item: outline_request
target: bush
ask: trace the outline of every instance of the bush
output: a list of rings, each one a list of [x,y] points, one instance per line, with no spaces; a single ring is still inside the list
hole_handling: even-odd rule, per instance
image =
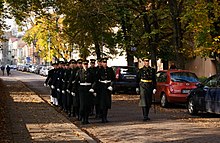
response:
[[[208,78],[204,76],[200,77],[199,76],[199,81],[202,82],[203,82]]]

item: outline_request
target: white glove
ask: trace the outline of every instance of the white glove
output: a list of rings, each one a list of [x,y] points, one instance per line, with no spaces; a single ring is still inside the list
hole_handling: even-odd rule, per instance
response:
[[[136,88],[136,92],[139,93],[139,88]]]
[[[97,94],[95,93],[92,94],[96,97]]]
[[[66,91],[69,93],[71,92],[67,89]]]
[[[153,94],[157,93],[156,92],[156,89],[153,89]]]
[[[51,85],[51,88],[54,89],[55,88],[54,85]]]
[[[70,95],[75,96],[75,93],[73,92],[70,93],[72,94]]]
[[[47,84],[46,83],[43,84],[46,88]]]
[[[62,90],[62,93],[65,94],[65,92],[66,91]]]
[[[60,89],[58,87],[57,91],[60,92]]]
[[[89,91],[89,92],[93,93],[94,91],[95,90],[91,88]]]
[[[111,91],[113,90],[112,86],[109,86],[107,89]]]

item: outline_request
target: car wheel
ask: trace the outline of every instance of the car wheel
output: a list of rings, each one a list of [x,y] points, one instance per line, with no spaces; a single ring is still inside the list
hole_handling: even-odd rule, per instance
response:
[[[161,97],[160,103],[162,108],[163,107],[164,108],[168,106],[168,104],[167,97],[165,93],[163,93]]]
[[[198,112],[195,106],[195,103],[192,97],[190,97],[187,104],[187,109],[189,114],[192,115],[196,115]]]

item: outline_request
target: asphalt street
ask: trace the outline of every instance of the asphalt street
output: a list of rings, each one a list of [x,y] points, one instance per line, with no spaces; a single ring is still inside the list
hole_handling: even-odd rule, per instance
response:
[[[155,106],[156,111],[155,113],[154,108],[151,109],[150,114],[151,121],[147,122],[142,122],[142,115],[140,107],[138,107],[138,103],[139,95],[131,95],[122,94],[118,95],[113,95],[113,101],[112,108],[109,112],[108,118],[110,122],[106,124],[101,123],[100,120],[96,119],[91,115],[90,120],[91,124],[87,125],[82,125],[75,119],[73,117],[69,118],[66,114],[62,112],[58,109],[54,107],[53,108],[57,114],[61,115],[73,125],[79,129],[79,131],[82,131],[97,142],[104,142],[108,143],[117,142],[141,142],[145,143],[154,142],[179,142],[183,143],[188,142],[213,142],[219,142],[220,138],[220,120],[219,115],[201,114],[198,116],[191,116],[187,114],[186,110],[184,105],[175,105],[169,108],[162,108],[158,105]],[[21,82],[37,95],[37,96],[41,98],[43,102],[52,107],[50,103],[49,98],[50,91],[48,87],[44,87],[43,83],[46,77],[30,73],[20,72],[16,71],[12,71],[12,75],[6,78],[13,80]],[[42,116],[44,116],[44,112],[42,112]],[[27,133],[29,130],[27,127]],[[72,134],[67,134],[70,136]]]

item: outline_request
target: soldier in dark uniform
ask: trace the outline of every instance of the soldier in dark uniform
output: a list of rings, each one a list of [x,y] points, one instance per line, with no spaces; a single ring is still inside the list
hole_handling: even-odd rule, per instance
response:
[[[89,124],[88,117],[89,119],[89,113],[91,108],[92,96],[93,92],[94,94],[95,79],[96,78],[94,74],[90,71],[92,70],[88,70],[88,65],[89,61],[88,60],[84,60],[83,63],[83,68],[78,70],[76,76],[76,82],[74,83],[79,83],[78,89],[79,91],[80,110],[80,115],[82,118],[82,124]]]
[[[101,117],[100,110],[100,84],[101,83],[97,82],[95,88],[96,93],[95,96],[96,94],[94,103],[95,109],[95,118],[100,118]],[[102,59],[98,59],[97,61],[96,72],[96,76],[97,76],[99,71],[102,67]]]
[[[151,120],[150,119],[148,116],[149,112],[152,102],[152,94],[156,92],[156,73],[155,69],[149,66],[149,60],[146,58],[143,59],[144,65],[140,70],[139,68],[138,76],[138,80],[140,87],[140,99],[139,106],[142,107],[143,117],[143,121]]]
[[[90,67],[87,69],[90,70],[91,73],[95,76],[96,76],[96,72],[97,68],[95,66],[95,61],[97,60],[94,59],[90,59]],[[94,108],[95,100],[95,96],[94,95],[92,101],[93,101],[91,105],[91,107],[90,116],[94,115]]]
[[[80,115],[80,110],[79,112],[80,108],[80,103],[79,92],[78,88],[79,88],[77,83],[75,83],[74,86],[75,90],[76,88],[75,93],[76,101],[77,105],[75,109],[78,120],[81,121],[82,119]],[[77,61],[76,74],[77,72],[77,71],[83,68],[82,62],[84,61],[82,59],[78,59]]]
[[[99,70],[97,75],[99,84],[100,100],[99,104],[100,106],[100,111],[102,119],[102,123],[107,123],[108,121],[107,119],[108,109],[111,109],[111,104],[112,100],[111,96],[113,88],[112,87],[112,81],[116,80],[115,79],[115,74],[112,68],[107,66],[107,58],[103,58],[102,61],[102,66],[100,70]]]
[[[44,83],[44,86],[49,86],[51,89],[51,101],[53,105],[57,106],[58,105],[57,96],[56,92],[54,88],[51,88],[53,81],[54,80],[55,80],[54,76],[55,78],[55,74],[57,67],[57,63],[52,63],[53,69],[49,70],[48,75]]]
[[[75,78],[76,76],[77,64],[76,60],[72,59],[69,61],[70,67],[70,73],[69,82],[67,88],[67,100],[68,114],[69,118],[71,116],[75,117],[76,115],[76,110],[78,105],[75,94],[76,93],[76,89],[74,87]]]
[[[56,73],[57,74],[56,76],[57,78],[55,84],[55,89],[57,90],[56,94],[57,93],[58,104],[61,110],[63,110],[62,93],[61,91],[62,87],[62,80],[64,72],[64,64],[66,64],[62,61],[60,61],[58,67],[58,69]]]
[[[66,92],[69,81],[70,75],[69,62],[65,62],[65,64],[63,70],[61,81],[62,81],[61,84],[62,82],[61,88],[62,96],[62,100],[63,110],[67,113],[68,113],[67,100],[67,92]]]

